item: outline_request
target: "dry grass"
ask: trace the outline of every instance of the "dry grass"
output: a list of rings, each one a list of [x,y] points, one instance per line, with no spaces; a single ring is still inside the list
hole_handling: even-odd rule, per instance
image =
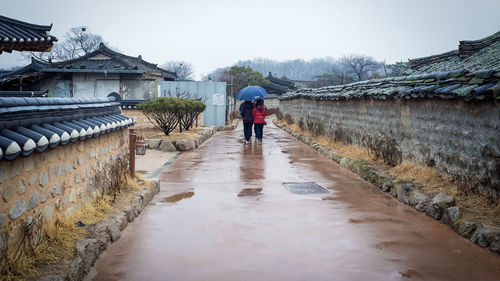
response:
[[[127,180],[117,200],[113,200],[113,196],[109,195],[104,195],[93,201],[84,203],[80,208],[75,210],[69,214],[60,214],[47,223],[43,225],[43,235],[44,239],[34,248],[32,252],[23,251],[19,257],[13,261],[4,265],[0,274],[0,280],[24,280],[38,276],[37,266],[45,264],[52,265],[57,265],[63,257],[74,257],[76,254],[75,244],[78,239],[88,237],[88,233],[85,228],[76,226],[75,223],[79,220],[87,225],[97,223],[103,220],[108,219],[110,214],[115,213],[120,210],[123,205],[128,203],[137,191],[152,184],[150,181],[145,180],[139,175],[137,175],[137,181],[127,176]],[[144,183],[142,186],[139,181]]]
[[[282,120],[277,121],[283,125],[294,131],[304,135],[312,139],[316,142],[324,146],[334,149],[337,155],[352,158],[356,158],[365,160],[377,166],[388,170],[390,175],[396,179],[413,182],[423,192],[434,195],[443,192],[453,196],[456,200],[456,205],[460,207],[464,214],[463,219],[469,219],[481,221],[486,221],[500,224],[500,202],[492,202],[487,196],[471,192],[469,188],[463,183],[455,181],[450,177],[446,175],[440,175],[434,168],[428,167],[424,167],[408,162],[404,162],[394,167],[390,167],[386,165],[380,160],[373,157],[367,148],[336,142],[329,138],[322,136],[314,136],[311,132],[302,130],[297,124],[289,124]]]
[[[390,169],[389,170],[390,175],[395,178],[410,181],[422,187],[422,191],[427,193],[434,194],[445,192],[453,196],[458,196],[462,193],[460,190],[460,186],[449,177],[445,175],[443,176],[438,174],[434,168],[419,166],[409,162],[404,162]]]
[[[312,139],[323,146],[329,147],[335,151],[337,155],[352,158],[356,158],[365,160],[374,163],[378,161],[369,152],[367,148],[335,141],[333,139],[323,136],[315,136],[310,132],[302,129],[296,124],[289,124],[284,121],[279,121],[279,122],[292,130],[308,137]]]

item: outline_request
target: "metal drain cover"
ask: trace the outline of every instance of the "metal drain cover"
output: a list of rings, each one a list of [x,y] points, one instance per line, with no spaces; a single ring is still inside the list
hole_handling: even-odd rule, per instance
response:
[[[313,182],[312,182],[289,183],[283,183],[283,185],[290,191],[295,194],[320,194],[329,193],[329,191],[323,187]]]

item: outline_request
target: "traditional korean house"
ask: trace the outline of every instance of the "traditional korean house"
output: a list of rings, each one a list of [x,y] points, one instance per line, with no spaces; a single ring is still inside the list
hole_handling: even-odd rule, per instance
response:
[[[35,60],[29,65],[16,71],[0,76],[0,90],[49,90],[49,96],[60,97],[105,97],[112,92],[118,92],[123,100],[148,99],[160,96],[160,81],[174,81],[176,77],[175,73],[164,70],[153,64],[143,60],[141,56],[136,57],[128,56],[112,50],[101,43],[98,49],[79,58],[70,60],[46,64]]]

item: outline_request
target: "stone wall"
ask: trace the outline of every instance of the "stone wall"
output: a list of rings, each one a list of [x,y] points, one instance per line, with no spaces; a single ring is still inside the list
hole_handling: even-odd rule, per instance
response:
[[[140,110],[134,109],[122,109],[122,113],[123,115],[131,117],[135,119],[135,125],[131,128],[138,129],[151,129],[155,128],[154,126]]]
[[[84,202],[96,198],[99,184],[103,182],[101,177],[107,165],[126,155],[128,151],[128,130],[124,129],[102,135],[96,138],[90,138],[63,146],[59,146],[53,150],[47,150],[41,153],[34,153],[27,157],[19,157],[12,161],[0,161],[0,193],[1,197],[0,212],[0,232],[4,230],[9,224],[22,221],[28,217],[41,212],[45,220],[50,220],[57,213],[68,213],[77,208]]]
[[[357,99],[342,101],[296,98],[287,100],[281,100],[279,106],[283,118],[317,134],[328,136],[335,140],[366,147],[393,166],[406,160],[420,165],[434,167],[440,172],[471,184],[471,188],[476,188],[482,193],[498,199],[500,194],[500,109],[498,101],[468,102],[453,100],[430,99],[406,100],[402,99],[390,100]]]

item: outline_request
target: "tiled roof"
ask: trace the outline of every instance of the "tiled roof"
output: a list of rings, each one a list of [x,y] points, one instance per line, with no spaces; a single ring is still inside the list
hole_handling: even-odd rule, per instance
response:
[[[121,115],[119,95],[111,94],[105,98],[42,98],[0,97],[0,159],[12,160],[21,155],[26,157],[35,151],[42,152],[49,148],[54,149],[60,145],[66,145],[71,142],[82,141],[88,138],[95,138],[105,133],[134,125],[134,119]]]
[[[160,68],[156,65],[143,60],[141,56],[135,57],[128,56],[109,49],[102,42],[98,49],[90,53],[78,58],[70,60],[58,62],[50,64],[43,72],[97,72],[134,73],[159,72],[164,78],[174,80],[177,76],[173,73]]]
[[[0,16],[0,55],[3,51],[11,53],[13,50],[20,51],[48,51],[52,48],[53,42],[57,41],[57,38],[48,34],[52,27],[52,25],[46,26],[32,24],[2,16]]]
[[[332,86],[315,89],[302,89],[296,92],[283,95],[280,99],[290,99],[300,97],[316,99],[341,100],[361,98],[379,99],[400,98],[408,99],[419,98],[460,99],[467,101],[472,100],[482,100],[487,98],[500,99],[500,31],[486,38],[474,41],[461,41],[458,50],[442,54],[411,60],[412,73],[408,76],[392,77],[381,79],[362,81],[345,85]]]
[[[295,90],[295,86],[294,82],[290,80],[285,76],[283,76],[283,78],[274,77],[270,71],[268,75],[265,79],[269,81],[269,83],[263,87],[270,92],[278,93],[280,94]]]
[[[48,90],[44,90],[46,91],[0,91],[0,97],[47,97],[48,95]]]
[[[41,71],[46,68],[48,64],[37,60],[33,58],[32,57],[31,63],[28,65],[11,72],[0,74],[0,82],[2,82],[18,78],[26,75],[32,73],[36,73]]]
[[[300,97],[323,100],[342,100],[362,98],[380,99],[399,98],[411,99],[416,98],[462,99],[467,101],[474,99],[481,100],[490,97],[496,99],[500,99],[500,71],[492,70],[479,70],[475,72],[470,72],[464,69],[453,71],[446,71],[427,74],[414,75],[372,80],[362,81],[345,85],[332,86],[315,89],[302,89],[294,93],[289,93],[282,96],[281,99],[288,99]]]
[[[500,32],[496,33],[483,39],[472,41],[460,41],[459,44],[458,50],[455,50],[441,54],[409,60],[410,65],[411,67],[410,74],[419,74],[443,71],[450,71],[462,69],[465,69],[472,72],[482,69],[500,70]]]

